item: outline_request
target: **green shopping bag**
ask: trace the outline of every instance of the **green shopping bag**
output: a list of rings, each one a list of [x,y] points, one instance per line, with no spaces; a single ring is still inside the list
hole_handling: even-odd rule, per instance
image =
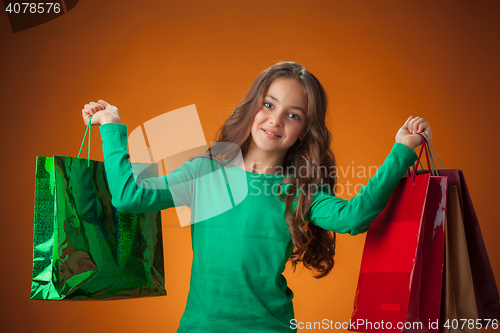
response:
[[[118,211],[112,205],[103,162],[86,159],[55,155],[51,157],[36,156],[36,171],[32,276],[31,299],[55,300],[80,299],[102,299],[165,295],[164,280],[164,267],[160,211],[140,214],[125,214]],[[141,176],[154,177],[158,176],[156,163],[142,166]],[[90,132],[89,134],[89,157],[90,155]],[[89,119],[88,132],[91,123]]]

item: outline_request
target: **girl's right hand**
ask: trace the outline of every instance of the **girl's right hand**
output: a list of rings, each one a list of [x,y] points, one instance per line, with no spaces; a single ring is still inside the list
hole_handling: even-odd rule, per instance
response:
[[[92,115],[91,125],[102,125],[111,122],[120,123],[121,121],[118,110],[117,108],[102,100],[99,100],[97,103],[93,102],[86,104],[82,110],[82,114],[85,125],[88,125],[89,120]]]

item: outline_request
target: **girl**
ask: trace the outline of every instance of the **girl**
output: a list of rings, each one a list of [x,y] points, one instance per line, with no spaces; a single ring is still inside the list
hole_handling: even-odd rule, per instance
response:
[[[227,210],[191,226],[193,257],[190,287],[186,306],[177,332],[293,332],[293,293],[282,274],[287,261],[291,260],[293,267],[301,261],[305,267],[318,271],[317,279],[326,276],[334,266],[335,232],[354,234],[366,232],[371,222],[383,210],[400,179],[417,159],[414,149],[422,143],[418,133],[424,132],[430,140],[432,136],[430,124],[420,117],[409,117],[396,135],[396,142],[383,164],[358,195],[347,201],[334,196],[334,186],[336,181],[334,156],[330,148],[331,135],[325,124],[327,101],[325,91],[317,78],[299,64],[292,62],[279,62],[267,69],[257,77],[248,93],[218,131],[217,142],[231,143],[241,149],[243,160],[238,169],[246,175],[249,190],[244,199]],[[92,125],[99,125],[103,144],[104,162],[114,206],[120,211],[137,213],[159,210],[175,206],[172,188],[176,185],[189,184],[178,198],[181,203],[194,208],[197,197],[223,198],[217,187],[200,183],[201,175],[219,165],[229,174],[237,168],[228,165],[235,155],[231,149],[220,154],[209,149],[204,155],[192,158],[167,176],[135,181],[126,147],[127,127],[121,123],[117,108],[100,99],[85,105],[82,111],[85,125],[91,117]],[[269,187],[279,190],[269,194]],[[162,190],[158,182],[164,183]]]

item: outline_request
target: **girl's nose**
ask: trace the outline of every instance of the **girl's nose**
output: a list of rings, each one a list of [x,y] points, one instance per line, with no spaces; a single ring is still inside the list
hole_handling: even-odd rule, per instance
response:
[[[283,117],[282,113],[278,112],[276,112],[270,116],[270,123],[278,127],[283,125],[283,121],[282,117]]]

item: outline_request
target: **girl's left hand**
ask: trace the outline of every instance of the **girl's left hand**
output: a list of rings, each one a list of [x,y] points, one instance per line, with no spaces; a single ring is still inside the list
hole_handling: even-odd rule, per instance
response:
[[[424,120],[423,118],[410,116],[406,121],[404,125],[400,128],[396,136],[396,142],[402,143],[414,150],[417,147],[422,144],[422,137],[417,134],[423,132],[430,141],[432,138],[432,131],[429,123]]]

